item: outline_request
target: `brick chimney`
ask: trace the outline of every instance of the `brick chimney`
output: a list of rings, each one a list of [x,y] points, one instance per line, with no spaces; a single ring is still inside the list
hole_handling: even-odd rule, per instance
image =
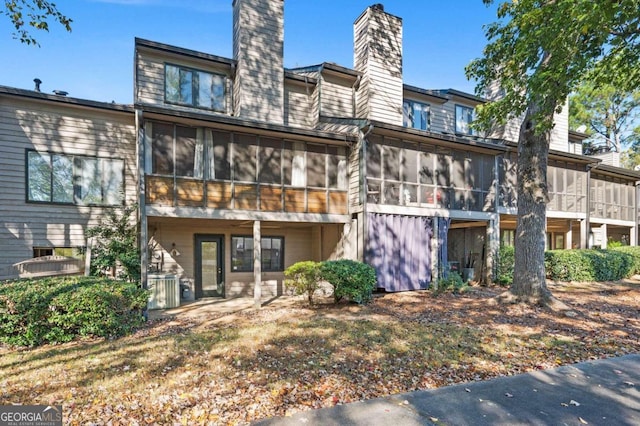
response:
[[[284,74],[283,53],[284,31],[284,0],[233,0],[233,56],[237,63],[233,94],[234,95],[233,108],[235,115],[243,118],[279,124],[283,124],[284,108]]]
[[[402,63],[402,19],[385,12],[382,4],[374,4],[366,9],[354,23],[354,68],[364,74],[362,79],[357,97],[357,103],[356,110],[358,116],[402,126],[403,122],[402,110],[403,96]]]

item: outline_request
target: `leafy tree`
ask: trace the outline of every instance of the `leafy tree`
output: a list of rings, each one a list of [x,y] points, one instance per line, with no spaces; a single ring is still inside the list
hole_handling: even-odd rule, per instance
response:
[[[57,21],[65,30],[70,32],[72,20],[59,11],[55,3],[45,0],[5,0],[4,13],[15,28],[15,32],[12,34],[14,39],[19,39],[22,43],[39,46],[38,42],[30,32],[30,29],[49,31],[49,20]]]
[[[466,69],[467,77],[477,79],[476,93],[483,95],[496,85],[503,89],[505,96],[478,109],[478,127],[490,130],[493,124],[505,124],[507,120],[523,117],[519,135],[517,172],[518,216],[515,245],[514,279],[509,293],[518,300],[546,304],[552,299],[546,286],[544,264],[546,209],[548,194],[546,177],[549,146],[554,113],[560,111],[568,96],[587,74],[597,84],[610,81],[622,90],[634,90],[640,80],[640,0],[521,0],[501,3],[496,11],[498,20],[485,28],[488,43],[484,50],[484,56],[471,62]],[[492,4],[494,0],[483,0],[486,5]]]
[[[595,85],[592,81],[584,81],[570,97],[570,108],[569,112],[570,128],[576,130],[582,126],[586,130],[582,131],[590,136],[590,146],[605,146],[621,153],[624,148],[640,142],[640,121],[640,90],[636,90],[630,93],[625,91],[619,90],[617,86],[610,84]]]
[[[91,250],[91,274],[98,276],[114,276],[118,274],[120,278],[130,281],[138,281],[140,277],[140,252],[138,244],[138,238],[137,225],[133,218],[137,208],[136,204],[122,208],[121,212],[116,209],[108,210],[98,226],[87,229],[86,236],[95,238],[94,244]]]

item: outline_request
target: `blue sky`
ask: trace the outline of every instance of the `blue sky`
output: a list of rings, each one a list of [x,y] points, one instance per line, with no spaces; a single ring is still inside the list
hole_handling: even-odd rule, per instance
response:
[[[42,47],[24,45],[11,37],[12,28],[5,17],[0,18],[0,49],[3,58],[0,70],[0,85],[32,89],[35,76],[42,80],[42,91],[67,90],[71,96],[101,101],[133,103],[133,60],[134,36],[231,58],[232,54],[232,0],[56,0],[59,10],[73,19],[72,32],[67,34],[59,25],[51,25],[50,33],[34,32]],[[388,0],[383,2],[386,11],[403,19],[403,70],[405,83],[428,89],[453,88],[473,93],[474,83],[466,80],[463,68],[474,58],[479,57],[486,42],[482,26],[495,20],[495,8],[486,8],[481,0]],[[326,61],[353,68],[353,21],[368,7],[379,0],[285,0],[285,67],[289,68],[316,64]]]

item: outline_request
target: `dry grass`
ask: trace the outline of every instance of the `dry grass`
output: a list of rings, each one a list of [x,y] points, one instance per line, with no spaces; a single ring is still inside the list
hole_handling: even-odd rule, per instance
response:
[[[234,315],[233,320],[218,316],[157,320],[132,336],[117,340],[89,340],[29,350],[0,349],[0,403],[63,404],[65,421],[72,424],[97,423],[184,423],[242,424],[257,419],[396,393],[512,374],[586,360],[640,352],[640,286],[635,283],[550,285],[554,293],[578,316],[570,317],[545,309],[519,305],[502,306],[488,303],[501,289],[479,289],[460,295],[445,294],[435,299],[428,291],[380,295],[370,306],[338,305],[308,309],[303,303],[287,308],[266,308]]]

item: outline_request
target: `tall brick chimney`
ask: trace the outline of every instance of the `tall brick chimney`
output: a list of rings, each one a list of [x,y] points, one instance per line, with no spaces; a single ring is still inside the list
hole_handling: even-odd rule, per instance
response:
[[[233,106],[234,114],[243,118],[279,124],[284,123],[284,78],[283,49],[284,37],[284,0],[233,0],[233,57],[238,62],[233,92],[234,97]]]
[[[364,74],[358,91],[356,111],[358,116],[402,126],[403,122],[402,110],[403,96],[402,63],[402,19],[385,12],[382,4],[374,4],[366,9],[354,23],[354,68]]]

